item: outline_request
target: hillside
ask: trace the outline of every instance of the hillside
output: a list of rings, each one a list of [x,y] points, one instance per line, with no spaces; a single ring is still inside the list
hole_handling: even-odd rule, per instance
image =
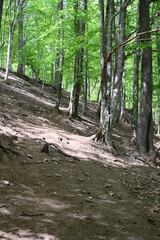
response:
[[[0,239],[23,240],[35,239],[54,240],[97,240],[101,239],[110,240],[142,240],[160,239],[160,168],[153,168],[136,159],[136,148],[130,143],[131,135],[130,125],[123,123],[117,124],[114,134],[114,144],[118,152],[112,155],[103,144],[93,140],[99,125],[96,113],[98,104],[89,102],[87,115],[80,114],[80,120],[69,120],[67,108],[69,101],[69,94],[63,90],[62,104],[59,113],[54,109],[56,97],[56,91],[52,86],[45,84],[42,92],[42,84],[34,79],[21,79],[10,73],[8,86],[3,82],[4,73],[1,69],[0,74]],[[40,152],[47,141],[49,148],[49,154]],[[160,139],[156,136],[156,144],[159,144]]]

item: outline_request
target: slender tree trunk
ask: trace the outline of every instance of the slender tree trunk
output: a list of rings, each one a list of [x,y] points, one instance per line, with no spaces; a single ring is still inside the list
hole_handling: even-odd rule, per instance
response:
[[[136,53],[134,55],[134,66],[133,83],[133,109],[132,126],[132,134],[134,142],[138,141],[137,140],[138,121],[138,104],[139,88],[139,68],[140,54],[139,50],[137,47]]]
[[[0,0],[0,30],[1,28],[1,23],[3,11],[3,4],[4,0]]]
[[[159,136],[160,132],[160,54],[158,51],[157,55],[157,59],[158,73],[158,89],[157,87],[158,91],[157,89],[158,93],[157,91],[158,101],[158,131],[157,133]],[[160,50],[160,34],[158,31],[157,36],[157,49]],[[156,26],[158,30],[159,28],[159,22],[157,18],[156,22]]]
[[[9,35],[8,43],[7,58],[6,68],[5,81],[7,82],[10,69],[10,65],[11,51],[12,45],[13,35],[11,27],[10,26]]]
[[[60,103],[61,102],[62,88],[63,71],[63,63],[64,59],[63,52],[63,32],[62,19],[63,21],[62,14],[60,13],[63,9],[63,0],[59,0],[61,1],[57,4],[57,15],[61,14],[60,18],[58,15],[58,18],[60,21],[60,28],[58,33],[58,37],[60,41],[60,51],[57,52],[57,57],[55,65],[55,81],[57,90],[57,94],[56,109],[60,110],[59,109]]]
[[[73,81],[71,94],[70,99],[69,108],[70,114],[70,118],[74,118],[78,117],[78,110],[80,93],[82,84],[83,84],[83,61],[84,49],[82,46],[80,49],[76,50],[75,55],[74,64],[74,68]],[[84,24],[82,19],[79,20],[77,16],[78,9],[79,9],[77,0],[75,0],[74,3],[75,16],[74,23],[75,37],[83,36],[84,34]],[[83,42],[82,40],[81,45]],[[83,8],[82,8],[83,10],[85,9]]]
[[[125,81],[126,75],[126,69],[124,69],[122,77],[122,87],[121,102],[121,111],[120,118],[121,120],[125,118],[125,112],[126,114],[125,108],[126,110],[125,105],[125,83],[126,79]]]
[[[19,5],[19,11],[18,26],[18,52],[19,58],[18,63],[17,74],[18,72],[20,76],[24,74],[25,74],[25,69],[24,60],[23,51],[22,49],[24,44],[23,43],[23,8],[24,0],[20,0]]]
[[[152,93],[153,89],[152,74],[152,50],[150,46],[148,44],[151,37],[151,33],[148,33],[143,36],[142,47],[142,53],[141,75],[141,92],[140,109],[139,113],[138,130],[138,137],[137,142],[139,155],[143,157],[148,157],[153,154],[153,129],[152,108]],[[139,16],[140,32],[150,31],[150,23],[149,8],[150,0],[139,0]]]
[[[53,84],[54,78],[54,65],[52,61],[51,66],[51,81]],[[52,51],[52,55],[54,58],[54,45]],[[53,59],[52,60],[53,62]]]
[[[99,9],[100,27],[100,50],[101,76],[101,103],[100,120],[101,132],[102,136],[102,140],[105,141],[105,116],[106,98],[106,90],[107,82],[106,75],[107,71],[106,70],[107,66],[107,62],[106,45],[107,41],[106,36],[107,38],[106,32],[104,16],[104,2],[103,0],[99,0]]]
[[[88,85],[89,81],[88,66],[88,49],[85,49],[85,71],[84,84],[83,99],[83,113],[85,114],[87,110],[87,105],[88,93],[89,87]]]
[[[100,108],[101,106],[100,115],[100,129],[98,133],[97,134],[97,139],[101,138],[109,148],[112,148],[112,135],[111,114],[111,82],[112,66],[111,61],[107,61],[107,55],[106,51],[108,50],[110,52],[112,48],[112,20],[113,2],[112,0],[108,0],[107,4],[106,13],[106,19],[104,19],[104,2],[103,0],[99,0],[99,5],[100,27],[100,48],[101,70],[101,103]]]
[[[83,50],[83,51],[85,55],[85,61],[84,68],[85,66],[84,75],[84,79],[83,90],[84,88],[83,93],[83,113],[85,114],[87,110],[87,106],[88,92],[88,38],[87,41],[87,48]],[[88,33],[88,24],[82,20],[82,28],[81,33],[84,37],[85,33]],[[86,12],[87,12],[88,8],[87,7],[87,0],[83,0],[82,3],[82,10]],[[83,64],[83,59],[82,61],[82,66]]]
[[[78,50],[75,54],[74,61],[74,66],[73,81],[71,93],[70,100],[70,104],[69,108],[70,112],[70,118],[76,118],[78,115],[78,109],[79,97],[81,86],[80,79],[78,77],[79,58],[79,54]]]
[[[117,112],[117,110],[118,106],[121,101],[121,95],[122,81],[122,77],[124,68],[125,56],[125,51],[124,53],[125,47],[123,46],[118,49],[117,53],[116,66],[117,66],[116,69],[114,83],[113,87],[112,106],[112,123],[114,127],[115,121],[116,123],[120,116],[120,111]],[[121,0],[121,10],[119,18],[119,43],[121,43],[125,41],[125,24],[126,16],[127,0]]]
[[[138,106],[139,88],[139,69],[140,55],[139,44],[137,40],[136,39],[135,48],[136,46],[136,51],[134,55],[134,64],[133,81],[133,108],[132,125],[132,142],[137,142],[137,138],[138,124]],[[138,5],[137,14],[137,29],[139,29],[139,7]]]
[[[10,0],[9,20],[10,22],[9,34],[8,45],[7,58],[6,69],[5,80],[7,83],[9,73],[11,66],[11,55],[12,45],[13,37],[16,25],[16,20],[18,16],[19,10],[19,8],[16,2],[17,1],[14,1],[13,12],[12,21],[11,18],[11,8],[12,0]]]
[[[7,59],[6,68],[5,81],[7,82],[10,69],[10,65],[11,51],[12,46],[13,34],[13,26],[15,19],[15,7],[14,5],[13,14],[13,18],[11,23],[11,4],[12,4],[11,0],[10,1],[9,17],[10,24],[9,31],[8,45],[7,54]]]

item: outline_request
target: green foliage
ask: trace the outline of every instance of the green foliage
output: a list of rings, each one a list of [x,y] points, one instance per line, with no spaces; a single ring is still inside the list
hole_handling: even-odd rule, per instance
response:
[[[41,79],[51,83],[51,64],[54,65],[58,54],[62,49],[64,54],[63,75],[63,85],[71,89],[71,86],[73,78],[73,65],[75,52],[82,48],[88,51],[88,70],[91,90],[92,94],[91,99],[96,99],[100,84],[100,44],[99,21],[99,6],[97,0],[88,0],[88,11],[84,11],[79,7],[76,12],[73,6],[74,0],[64,0],[64,9],[58,12],[57,9],[58,0],[26,0],[26,1],[23,11],[23,28],[24,34],[23,38],[24,44],[22,51],[24,56],[27,74],[31,74],[31,67],[38,73]],[[126,106],[132,107],[133,66],[134,65],[133,58],[135,50],[135,39],[126,46],[125,51],[127,59],[126,60]],[[137,8],[138,0],[134,0],[127,8],[126,25],[126,39],[135,35],[136,34]],[[153,100],[155,106],[157,106],[157,91],[158,81],[157,74],[158,70],[157,65],[157,33],[152,33],[152,41],[149,43],[153,50],[153,81],[154,85]],[[18,27],[16,27],[14,35],[11,61],[15,71],[19,62],[18,49]],[[86,24],[85,36],[75,34],[74,24],[75,14],[77,21],[83,20]],[[5,44],[3,47],[3,55],[1,55],[3,67],[5,67],[5,60],[4,58],[7,54],[7,47],[9,31],[9,17],[6,18],[5,33]],[[157,10],[160,9],[160,1],[152,1],[150,9],[152,19],[152,29],[156,29],[154,16],[157,14]],[[115,1],[116,13],[118,13],[120,9],[120,0]],[[62,26],[63,38],[63,42],[61,42],[59,32]],[[3,12],[2,29],[5,19],[5,11],[7,4],[7,2]],[[83,75],[85,75],[85,62],[86,56],[84,56],[84,71]],[[119,14],[117,14],[116,19],[118,24],[118,20]],[[141,43],[141,48],[144,47]],[[79,0],[79,6],[81,1]]]

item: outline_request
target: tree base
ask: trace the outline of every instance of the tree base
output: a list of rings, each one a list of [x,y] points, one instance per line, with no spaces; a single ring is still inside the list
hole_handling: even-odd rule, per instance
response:
[[[147,154],[149,155],[144,154],[140,154],[140,156],[137,156],[136,159],[137,159],[148,165],[152,167],[160,167],[160,162],[157,162],[156,159],[159,153],[160,149],[156,149],[152,154]]]

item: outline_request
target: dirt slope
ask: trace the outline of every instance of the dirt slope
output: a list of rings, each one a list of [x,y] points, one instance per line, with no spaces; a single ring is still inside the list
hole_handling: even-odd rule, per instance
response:
[[[67,111],[69,96],[65,91],[63,95],[61,112],[57,113],[54,109],[56,96],[55,91],[51,86],[45,84],[43,92],[41,92],[42,85],[35,80],[24,81],[13,75],[10,75],[10,85],[5,85],[3,81],[4,74],[1,70],[0,75],[0,141],[1,145],[0,150],[0,239],[9,240],[33,240],[97,240],[101,239],[118,240],[153,240],[160,239],[160,169],[152,168],[135,159],[136,152],[134,147],[130,145],[131,132],[129,126],[122,124],[117,125],[114,134],[114,142],[119,154],[113,155],[100,143],[94,142],[91,137],[98,128],[98,120],[96,116],[97,105],[90,102],[87,116],[81,115],[81,121],[69,121]],[[49,154],[40,153],[45,141],[49,143]],[[157,137],[157,145],[159,140]]]

